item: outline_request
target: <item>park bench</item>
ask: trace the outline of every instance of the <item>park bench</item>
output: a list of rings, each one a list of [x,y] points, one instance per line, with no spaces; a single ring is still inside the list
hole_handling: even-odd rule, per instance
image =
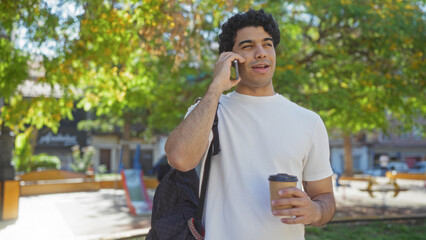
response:
[[[371,195],[369,196],[374,197],[373,192],[384,192],[382,193],[390,192],[394,192],[394,197],[395,197],[402,191],[406,191],[409,189],[405,188],[401,188],[399,184],[397,183],[397,179],[416,180],[418,180],[425,181],[425,185],[426,187],[426,174],[416,173],[404,173],[393,171],[387,171],[385,175],[389,180],[385,187],[382,187],[378,189],[374,189],[373,187],[376,183],[373,181],[369,182],[369,184],[366,189],[362,189],[362,191],[366,191]]]
[[[387,172],[386,173],[386,177],[390,179],[391,180],[401,179],[414,180],[421,180],[426,181],[426,174],[422,173],[404,173],[393,171],[389,171]]]
[[[120,175],[117,180],[105,180],[97,181],[94,179],[94,175],[90,175],[63,170],[49,169],[50,170],[45,170],[28,173],[18,176],[21,188],[20,195],[24,196],[57,193],[61,193],[85,191],[96,191],[100,189],[112,188],[121,189],[123,188]],[[144,181],[146,188],[155,188],[158,186],[158,182],[156,178],[148,177],[144,177]]]
[[[386,177],[389,178],[390,183],[395,184],[393,185],[399,186],[397,183],[397,179],[410,180],[415,180],[424,181],[424,187],[426,187],[426,174],[422,173],[404,173],[393,171],[389,171],[387,172],[386,173]]]
[[[364,181],[369,182],[374,181],[374,178],[371,176],[363,175],[345,176],[339,173],[337,173],[336,176],[336,187],[346,187],[351,185],[347,182],[354,181]]]
[[[61,170],[49,169],[50,170],[45,170],[27,173],[17,177],[20,181],[21,189],[21,196],[37,195],[41,194],[62,193],[72,192],[87,191],[96,191],[100,189],[100,184],[94,180],[94,176],[85,174]]]
[[[378,193],[382,195],[382,208],[386,210],[386,199],[387,193],[393,193],[393,197],[397,197],[399,193],[404,191],[408,191],[408,188],[401,187],[397,182],[397,179],[416,180],[420,180],[425,182],[425,188],[426,186],[426,174],[416,173],[399,173],[395,171],[388,171],[385,175],[388,180],[388,183],[378,183],[375,177],[362,175],[356,176],[343,176],[337,175],[336,182],[336,187],[343,186],[349,186],[349,184],[340,182],[343,181],[366,181],[368,185],[364,188],[360,189],[360,191],[366,192],[371,196],[369,197],[375,198],[375,193]]]

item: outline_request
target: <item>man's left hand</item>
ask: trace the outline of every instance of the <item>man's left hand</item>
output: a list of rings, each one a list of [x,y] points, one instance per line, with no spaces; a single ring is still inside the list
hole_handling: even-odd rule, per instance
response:
[[[272,203],[273,206],[290,205],[292,206],[292,208],[279,210],[276,210],[272,213],[276,216],[294,216],[290,218],[282,218],[281,221],[287,224],[310,224],[313,222],[319,221],[321,218],[321,209],[318,203],[312,201],[310,197],[303,191],[295,187],[290,188],[286,188],[279,190],[279,195],[283,197],[291,195],[293,197],[273,200]]]

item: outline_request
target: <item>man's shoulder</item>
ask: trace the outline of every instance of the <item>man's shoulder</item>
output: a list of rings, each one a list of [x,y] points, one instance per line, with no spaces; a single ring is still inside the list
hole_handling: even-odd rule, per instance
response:
[[[284,103],[287,107],[286,110],[290,111],[290,113],[295,115],[296,116],[301,117],[305,117],[315,119],[317,119],[319,116],[316,112],[298,104],[298,103],[292,101],[284,97],[282,97],[283,99],[283,105]]]

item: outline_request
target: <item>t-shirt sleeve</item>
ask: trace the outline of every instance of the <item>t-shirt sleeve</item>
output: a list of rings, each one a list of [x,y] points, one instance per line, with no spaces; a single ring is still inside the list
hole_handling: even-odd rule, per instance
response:
[[[198,104],[198,100],[196,103],[192,105],[188,108],[187,113],[186,113],[184,118],[186,118],[192,111],[197,105]]]
[[[312,140],[310,146],[307,150],[306,160],[303,172],[303,181],[316,181],[321,180],[330,176],[333,174],[330,163],[329,142],[327,132],[324,124],[321,118],[318,115],[317,119],[312,136]]]

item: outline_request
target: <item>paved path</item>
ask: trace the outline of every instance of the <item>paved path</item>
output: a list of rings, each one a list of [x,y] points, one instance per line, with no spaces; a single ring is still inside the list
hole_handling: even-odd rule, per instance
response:
[[[17,240],[38,240],[88,239],[107,239],[115,233],[136,229],[147,228],[150,224],[150,216],[148,215],[135,217],[129,214],[128,209],[126,205],[124,191],[120,190],[103,189],[99,191],[44,195],[23,197],[20,198],[19,215],[17,221],[0,221],[0,239]]]
[[[15,221],[0,221],[0,240],[62,240],[73,239],[80,240],[103,239],[113,239],[124,232],[135,231],[148,228],[150,223],[150,216],[144,216],[134,217],[129,214],[125,201],[124,190],[119,190],[104,189],[96,192],[84,192],[61,194],[56,194],[22,197],[20,199],[19,218]],[[367,182],[352,182],[350,187],[340,187],[335,190],[337,205],[337,215],[342,215],[342,209],[354,209],[362,207],[381,208],[383,201],[383,196],[379,194],[374,198],[369,197],[368,193],[359,190],[366,187]],[[394,199],[389,192],[386,196],[386,205],[390,210],[394,209],[407,208],[413,212],[426,214],[426,189],[423,181],[398,181],[401,186],[410,190],[402,192]],[[387,179],[378,179],[379,183],[385,184]]]

